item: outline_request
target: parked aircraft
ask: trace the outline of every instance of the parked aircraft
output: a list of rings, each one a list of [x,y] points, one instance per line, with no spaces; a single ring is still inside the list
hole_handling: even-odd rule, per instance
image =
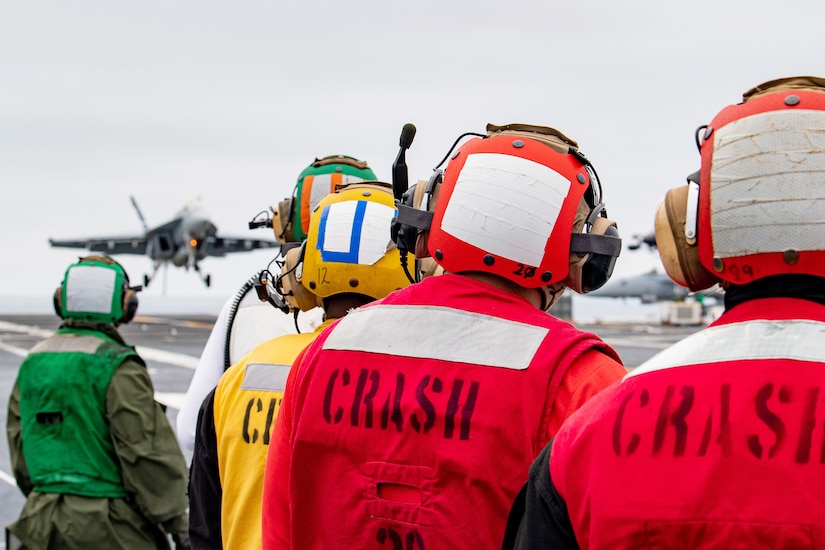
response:
[[[716,285],[709,289],[694,293],[672,281],[668,275],[654,268],[648,272],[638,275],[609,280],[602,288],[588,293],[588,296],[611,298],[639,298],[642,303],[653,303],[661,301],[682,301],[690,295],[695,297],[716,296],[722,297],[723,291]]]
[[[653,250],[657,249],[656,242],[655,232],[652,231],[644,235],[639,235],[637,234],[632,236],[632,240],[627,246],[629,250],[636,250],[640,248],[644,245],[648,247],[648,249]]]
[[[151,276],[144,274],[144,283],[147,287],[160,267],[169,263],[177,267],[191,268],[200,274],[199,261],[207,257],[222,257],[229,253],[246,252],[256,249],[279,247],[279,243],[267,240],[219,236],[215,224],[210,221],[196,200],[186,204],[171,221],[150,229],[147,225],[134,197],[129,197],[144,228],[143,235],[127,236],[108,236],[69,240],[49,239],[50,245],[54,247],[81,248],[110,255],[129,254],[149,256],[153,263],[153,272]],[[211,278],[209,274],[200,276],[206,286],[210,286]]]

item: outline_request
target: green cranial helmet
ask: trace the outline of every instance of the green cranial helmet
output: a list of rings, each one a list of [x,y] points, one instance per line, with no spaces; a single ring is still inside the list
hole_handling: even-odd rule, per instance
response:
[[[290,242],[301,242],[306,239],[311,213],[322,199],[342,186],[363,181],[375,181],[377,178],[366,162],[345,155],[334,155],[316,159],[299,174],[292,197],[281,202],[277,209],[273,208],[273,227],[276,239],[281,243]]]
[[[54,297],[55,312],[63,319],[74,319],[92,322],[116,324],[127,323],[134,317],[138,303],[136,293],[139,288],[130,288],[128,276],[122,266],[111,258],[103,256],[88,256],[69,266],[65,273],[61,286],[56,289]]]

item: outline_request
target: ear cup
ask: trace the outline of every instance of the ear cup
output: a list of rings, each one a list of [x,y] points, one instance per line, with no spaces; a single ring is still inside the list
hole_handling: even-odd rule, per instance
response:
[[[283,244],[287,242],[296,242],[297,240],[294,235],[293,230],[293,225],[292,220],[294,215],[293,208],[294,202],[292,198],[282,200],[278,204],[277,209],[273,209],[272,225],[275,238],[279,243]]]
[[[574,232],[571,238],[571,251],[567,277],[563,281],[565,285],[578,293],[583,294],[597,289],[604,285],[612,274],[616,259],[620,255],[621,243],[616,223],[604,216],[604,204],[598,203],[591,209],[587,201],[587,197],[583,197],[578,207],[572,228]],[[578,232],[586,229],[585,233]]]
[[[287,302],[292,308],[304,311],[308,311],[313,308],[322,306],[322,300],[305,288],[301,282],[303,261],[304,248],[306,245],[306,241],[301,245],[303,246],[290,249],[285,256],[281,275],[278,279],[278,289],[282,294]]]
[[[604,254],[592,251],[581,269],[581,277],[580,282],[581,292],[586,293],[602,287],[609,279],[612,274],[618,255]],[[619,235],[616,223],[603,217],[596,217],[588,234],[595,235],[606,235],[612,237],[619,238]]]
[[[596,290],[605,284],[612,274],[618,254],[608,253],[603,254],[596,251],[592,251],[585,253],[571,253],[568,275],[564,281],[565,285],[578,293],[583,294]],[[593,221],[589,231],[585,235],[592,236],[604,236],[619,239],[619,233],[615,222],[598,215]]]
[[[127,324],[133,320],[136,314],[138,306],[138,301],[137,292],[127,287],[124,291],[122,303],[123,315],[118,322],[123,324]]]
[[[58,286],[54,293],[53,300],[53,304],[56,315],[62,319],[64,318],[62,310],[62,286]]]
[[[703,267],[699,259],[698,250],[695,239],[688,240],[685,234],[687,211],[688,186],[683,186],[668,191],[664,199],[657,209],[655,220],[655,230],[657,249],[666,272],[670,278],[680,285],[688,288],[692,291],[697,291],[709,288],[719,281],[717,277]]]

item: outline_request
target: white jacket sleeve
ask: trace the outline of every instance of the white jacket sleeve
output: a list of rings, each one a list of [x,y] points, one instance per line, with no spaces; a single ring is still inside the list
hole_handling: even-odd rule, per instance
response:
[[[224,371],[224,354],[229,311],[233,300],[231,297],[224,305],[215,323],[211,333],[206,343],[176,419],[176,434],[178,441],[185,456],[191,456],[194,448],[195,435],[198,413],[204,398],[217,384]]]

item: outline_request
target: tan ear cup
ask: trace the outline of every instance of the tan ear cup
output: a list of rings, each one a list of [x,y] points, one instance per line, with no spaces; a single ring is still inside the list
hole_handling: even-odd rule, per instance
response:
[[[280,201],[277,207],[273,209],[272,225],[274,234],[277,241],[281,244],[288,242],[296,242],[292,229],[293,228],[292,219],[292,207],[293,203],[292,199],[285,199]]]
[[[133,320],[137,312],[138,302],[137,292],[127,287],[124,292],[122,303],[122,310],[123,314],[118,323],[127,324]]]
[[[286,252],[282,269],[282,274],[279,279],[282,292],[286,301],[292,308],[304,311],[308,311],[316,307],[322,306],[322,300],[307,289],[301,284],[302,270],[300,263],[303,247],[295,247]]]
[[[419,262],[419,271],[421,275],[422,279],[428,277],[436,275],[440,275],[444,273],[443,268],[435,262],[435,260],[430,257],[425,257],[427,258],[422,258]]]
[[[53,304],[56,315],[62,319],[63,318],[62,305],[62,286],[58,286],[55,291],[53,297]]]
[[[699,260],[698,249],[695,239],[688,240],[685,234],[686,214],[688,192],[689,186],[683,186],[668,191],[664,199],[657,209],[655,220],[655,227],[656,245],[664,268],[669,277],[678,284],[688,288],[692,291],[697,291],[709,288],[720,280],[704,268]]]

